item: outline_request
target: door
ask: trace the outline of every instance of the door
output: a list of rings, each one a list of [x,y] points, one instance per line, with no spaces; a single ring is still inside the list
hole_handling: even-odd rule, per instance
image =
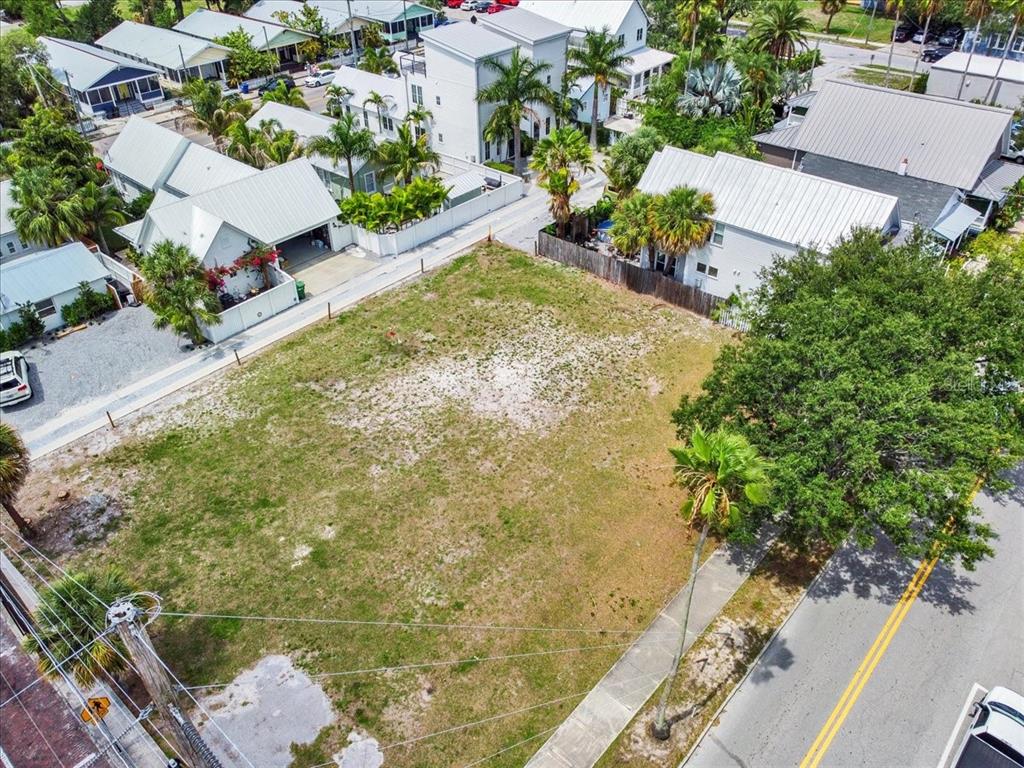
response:
[[[116,85],[117,97],[117,101],[124,101],[132,99],[134,97],[134,93],[127,82]]]

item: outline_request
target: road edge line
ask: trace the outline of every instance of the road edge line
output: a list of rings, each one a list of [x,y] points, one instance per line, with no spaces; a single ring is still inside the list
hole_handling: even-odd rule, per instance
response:
[[[965,718],[974,702],[977,692],[988,693],[989,690],[976,681],[972,686],[965,703],[955,723],[952,731],[937,765],[936,768],[944,768],[954,748],[961,723]]]

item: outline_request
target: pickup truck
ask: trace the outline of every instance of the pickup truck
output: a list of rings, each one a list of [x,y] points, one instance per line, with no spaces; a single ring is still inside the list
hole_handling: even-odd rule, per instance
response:
[[[953,763],[954,768],[1024,768],[1024,697],[1006,688],[996,686],[971,710],[972,722]]]

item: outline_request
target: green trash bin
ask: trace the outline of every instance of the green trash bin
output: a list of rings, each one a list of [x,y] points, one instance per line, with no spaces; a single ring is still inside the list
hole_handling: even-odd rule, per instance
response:
[[[306,297],[305,289],[305,285],[303,281],[296,281],[296,288],[298,297],[300,301],[304,300]]]

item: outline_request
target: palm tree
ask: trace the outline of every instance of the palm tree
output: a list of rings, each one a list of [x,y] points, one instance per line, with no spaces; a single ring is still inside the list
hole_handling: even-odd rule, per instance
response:
[[[276,87],[262,94],[261,99],[264,104],[272,102],[278,103],[297,108],[309,110],[309,107],[304,98],[301,89],[297,87],[289,87],[286,82],[280,81]]]
[[[941,11],[945,0],[921,0],[919,4],[919,11],[925,14],[926,19],[918,52],[918,55],[914,62],[913,70],[908,89],[913,89],[919,64],[922,57],[928,36],[931,21],[934,15]]]
[[[551,106],[555,119],[555,127],[560,128],[571,121],[582,107],[582,101],[579,97],[571,95],[574,84],[568,77],[563,77],[560,89],[554,96]]]
[[[433,113],[428,109],[421,105],[417,105],[408,112],[405,118],[405,122],[413,125],[416,130],[417,136],[424,132],[433,118]]]
[[[251,128],[245,121],[237,121],[227,129],[227,144],[225,150],[225,154],[234,159],[262,170],[267,165],[262,149],[262,137],[260,128]]]
[[[32,526],[20,513],[15,505],[15,501],[28,475],[29,469],[29,452],[16,430],[8,423],[0,421],[0,505],[9,515],[22,535],[28,538],[33,532]]]
[[[185,117],[185,124],[192,129],[206,132],[213,140],[218,151],[222,151],[228,128],[236,122],[247,119],[252,114],[252,106],[250,102],[235,96],[224,97],[217,83],[194,80],[185,85],[184,92],[189,98],[191,105]]]
[[[364,51],[358,63],[359,68],[374,74],[399,74],[399,69],[393,58],[385,47],[376,48],[372,47],[367,47]]]
[[[114,227],[126,223],[127,217],[124,212],[122,199],[108,188],[100,186],[92,181],[88,181],[76,194],[77,198],[87,225],[89,234],[98,239],[104,253],[111,254],[103,231],[107,227]]]
[[[269,130],[261,133],[261,148],[268,167],[280,165],[302,157],[305,153],[305,148],[297,133],[292,130],[282,130],[271,126]]]
[[[352,158],[361,157],[368,157],[376,150],[372,132],[365,128],[359,128],[354,114],[342,114],[325,135],[311,138],[307,144],[306,151],[308,155],[318,154],[332,161],[335,165],[343,159],[347,165],[350,192],[354,194],[356,190]]]
[[[999,79],[1003,65],[1015,39],[1021,23],[1024,19],[1024,0],[1004,0],[1001,9],[1012,14],[1013,22],[1010,34],[1001,54],[999,63],[986,91],[985,102],[989,102],[993,95],[994,88]]]
[[[7,212],[14,225],[19,237],[24,242],[33,242],[56,246],[78,238],[85,234],[88,230],[82,199],[72,192],[72,186],[69,180],[46,167],[38,166],[18,170],[13,179],[11,194],[15,206]]]
[[[549,192],[549,207],[560,237],[564,236],[565,227],[571,216],[571,196],[581,188],[575,174],[593,171],[593,156],[591,148],[583,134],[575,128],[558,128],[537,143],[530,164],[530,168],[538,172],[538,184]]]
[[[348,99],[355,94],[353,90],[343,85],[333,84],[329,84],[325,90],[325,102],[326,112],[333,117],[338,117],[342,114],[343,108],[347,103]]]
[[[653,234],[650,217],[654,196],[641,192],[637,192],[620,200],[616,208],[610,233],[612,243],[624,256],[633,257],[640,253],[647,246],[649,254],[653,254]]]
[[[824,31],[826,35],[830,32],[831,22],[836,14],[843,10],[847,0],[819,0],[819,5],[822,12],[828,16]]]
[[[676,462],[676,482],[686,489],[688,496],[682,511],[691,524],[699,519],[701,531],[692,560],[686,607],[679,642],[670,673],[662,692],[652,731],[657,738],[664,740],[670,736],[670,726],[665,717],[669,695],[677,674],[686,641],[687,624],[703,548],[710,530],[722,533],[742,522],[745,503],[760,507],[767,501],[769,464],[762,459],[754,447],[741,435],[723,429],[707,434],[697,424],[691,433],[689,445],[670,450]]]
[[[742,77],[733,63],[728,61],[724,63],[712,62],[700,68],[688,71],[686,89],[680,101],[680,108],[684,113],[693,117],[723,117],[732,114],[740,105],[742,97]]]
[[[146,302],[155,314],[154,326],[158,328],[170,327],[175,333],[188,336],[193,345],[201,344],[204,338],[200,322],[209,325],[221,322],[219,300],[210,288],[200,263],[186,247],[165,239],[157,243],[149,254],[142,257],[139,263],[142,274],[146,281]]]
[[[968,17],[975,20],[975,27],[967,62],[961,77],[956,98],[960,99],[976,48],[982,22],[992,13],[992,0],[968,0],[965,4],[965,12]]]
[[[710,237],[715,225],[710,217],[714,214],[715,206],[711,195],[683,185],[655,198],[651,210],[651,229],[658,247],[670,257],[665,269],[665,274],[672,274],[677,256],[705,244]]]
[[[378,132],[383,134],[383,113],[390,110],[393,102],[390,96],[383,95],[372,89],[367,98],[363,101],[362,106],[365,111],[367,104],[372,104],[375,108],[378,119]]]
[[[886,72],[884,82],[884,88],[889,86],[895,42],[895,29],[899,28],[901,16],[905,8],[907,0],[888,0],[890,8],[895,9],[894,31],[891,39],[886,68]]]
[[[534,107],[541,104],[552,104],[554,95],[540,76],[552,67],[548,62],[539,62],[522,55],[521,50],[517,47],[513,51],[508,64],[496,59],[485,60],[485,67],[496,74],[496,79],[477,93],[476,100],[481,103],[493,103],[499,105],[494,111],[484,129],[484,138],[489,141],[510,127],[513,140],[513,163],[516,173],[520,173],[521,157],[521,124],[524,119],[534,120],[537,116]]]
[[[690,29],[690,42],[688,59],[687,64],[687,72],[691,71],[697,40],[697,32],[703,8],[707,4],[707,0],[687,0],[685,17]],[[681,12],[679,17],[682,18]],[[684,5],[680,2],[680,6]]]
[[[374,151],[374,159],[380,164],[382,173],[392,177],[404,184],[409,184],[417,174],[424,170],[436,170],[440,163],[440,155],[430,148],[425,135],[414,138],[410,124],[404,123],[397,127],[397,135],[395,139],[382,142]]]
[[[120,571],[111,569],[101,573],[79,572],[66,575],[48,585],[39,595],[39,603],[33,614],[38,634],[26,636],[22,641],[24,649],[38,656],[38,667],[41,674],[50,679],[59,679],[62,671],[69,671],[80,685],[89,686],[103,671],[115,676],[127,668],[125,650],[118,639],[107,637],[95,642],[97,630],[106,626],[106,604],[112,604],[135,592]],[[71,661],[58,670],[54,661],[72,657]]]
[[[769,52],[777,59],[791,59],[798,47],[806,47],[806,32],[811,28],[811,22],[802,12],[798,0],[768,0],[762,7],[749,28],[748,36],[755,48]]]
[[[620,69],[632,62],[632,57],[619,53],[620,46],[617,38],[612,36],[610,30],[606,27],[599,31],[588,30],[584,38],[582,48],[570,47],[567,56],[568,69],[567,78],[573,81],[583,77],[594,79],[594,92],[591,113],[590,142],[593,147],[597,147],[597,130],[598,104],[601,93],[608,89],[613,82],[621,80]]]

